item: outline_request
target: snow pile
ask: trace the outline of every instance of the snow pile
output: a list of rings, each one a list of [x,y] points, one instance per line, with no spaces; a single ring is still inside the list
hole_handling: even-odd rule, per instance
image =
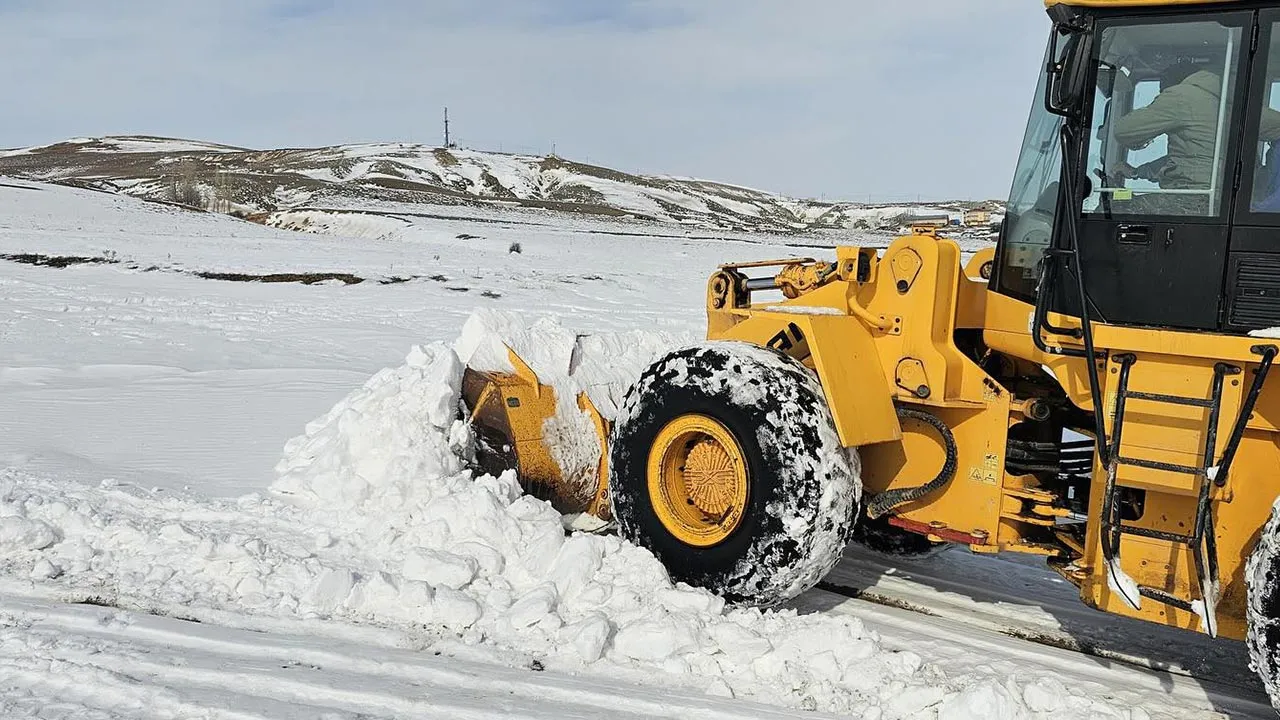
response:
[[[203,608],[282,618],[313,618],[386,626],[421,635],[443,653],[497,647],[553,667],[623,675],[643,681],[681,684],[718,694],[877,719],[910,718],[1132,717],[1048,678],[999,682],[974,676],[951,676],[911,652],[890,652],[858,618],[725,608],[722,600],[703,590],[673,585],[651,554],[612,536],[564,535],[560,517],[548,504],[521,494],[513,474],[477,477],[466,467],[474,438],[458,411],[463,362],[457,349],[437,344],[412,350],[402,367],[382,370],[287,444],[274,491],[282,500],[247,495],[234,503],[133,493],[109,483],[95,489],[0,472],[0,573],[96,594],[102,602],[198,616]],[[623,348],[637,363],[661,342],[607,338],[589,342],[573,337],[567,366],[563,332],[526,357],[548,373],[565,366],[564,376],[608,399],[599,380],[624,372]],[[486,329],[506,321],[512,345],[523,343],[511,318],[489,316],[471,322],[458,347],[476,361],[497,360]]]
[[[841,226],[859,229],[897,231],[902,226],[920,218],[934,218],[947,217],[949,222],[953,219],[961,218],[964,213],[957,213],[944,208],[913,205],[901,205],[897,206],[871,206],[867,207],[853,206],[841,206],[839,212],[842,217]]]
[[[286,210],[272,213],[266,217],[265,225],[282,229],[317,234],[329,234],[361,239],[378,240],[390,238],[409,225],[406,221],[380,214],[355,212],[342,212],[326,210]],[[277,190],[277,194],[289,191],[282,188]]]
[[[578,397],[584,393],[606,419],[613,419],[627,389],[649,365],[674,346],[688,343],[692,337],[667,333],[626,332],[584,336],[575,334],[551,318],[542,318],[529,325],[514,314],[493,310],[477,310],[466,322],[454,348],[464,364],[475,369],[510,373],[515,371],[508,351],[513,351],[534,371],[541,383],[557,388],[557,413],[542,427],[552,455],[570,484],[595,483],[601,447],[590,415],[578,406]]]
[[[513,313],[485,309],[475,311],[468,319],[453,347],[464,364],[475,369],[508,372],[514,372],[507,349],[513,350],[538,376],[542,382],[557,388],[560,396],[575,397],[584,391],[606,417],[613,418],[627,389],[654,360],[675,347],[689,343],[696,339],[687,334],[633,331],[586,335],[575,334],[552,318],[542,318],[530,324]]]

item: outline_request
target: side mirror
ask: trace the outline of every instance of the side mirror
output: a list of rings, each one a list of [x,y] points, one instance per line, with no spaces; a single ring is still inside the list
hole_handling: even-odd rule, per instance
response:
[[[1057,24],[1053,30],[1050,53],[1051,58],[1046,69],[1048,80],[1046,87],[1045,106],[1049,112],[1063,117],[1074,118],[1079,116],[1089,75],[1090,47],[1090,35],[1086,29],[1075,25]],[[1060,56],[1057,49],[1059,34],[1068,36]]]

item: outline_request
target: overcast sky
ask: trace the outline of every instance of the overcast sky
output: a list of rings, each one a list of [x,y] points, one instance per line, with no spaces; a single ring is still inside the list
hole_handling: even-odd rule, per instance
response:
[[[0,0],[0,148],[41,144],[77,136],[155,133],[260,148],[403,140],[440,144],[442,107],[448,104],[458,142],[474,148],[558,154],[630,171],[694,176],[826,199],[981,198],[1005,197],[1049,26],[1038,0],[90,0]]]

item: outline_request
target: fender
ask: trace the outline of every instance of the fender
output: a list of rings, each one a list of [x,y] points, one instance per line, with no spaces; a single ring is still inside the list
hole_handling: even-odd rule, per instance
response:
[[[710,336],[710,340],[738,340],[780,350],[817,371],[840,439],[845,448],[901,440],[902,433],[884,370],[869,329],[861,320],[848,315],[813,314],[761,308],[751,310],[749,316],[719,334]]]

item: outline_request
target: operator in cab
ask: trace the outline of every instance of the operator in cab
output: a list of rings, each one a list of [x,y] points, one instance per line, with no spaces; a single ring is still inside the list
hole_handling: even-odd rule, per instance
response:
[[[1161,135],[1167,136],[1167,154],[1135,168],[1125,162],[1111,170],[1116,179],[1137,178],[1154,182],[1163,190],[1207,190],[1211,186],[1215,157],[1223,85],[1220,73],[1205,69],[1198,70],[1193,62],[1178,62],[1171,65],[1161,77],[1161,91],[1151,103],[1116,120],[1113,127],[1113,138],[1126,150],[1141,149]],[[1128,209],[1133,212],[1161,215],[1204,215],[1207,209],[1207,196],[1158,194],[1136,196]],[[1280,112],[1267,108],[1262,117],[1260,136],[1261,142],[1270,143],[1280,138]]]

